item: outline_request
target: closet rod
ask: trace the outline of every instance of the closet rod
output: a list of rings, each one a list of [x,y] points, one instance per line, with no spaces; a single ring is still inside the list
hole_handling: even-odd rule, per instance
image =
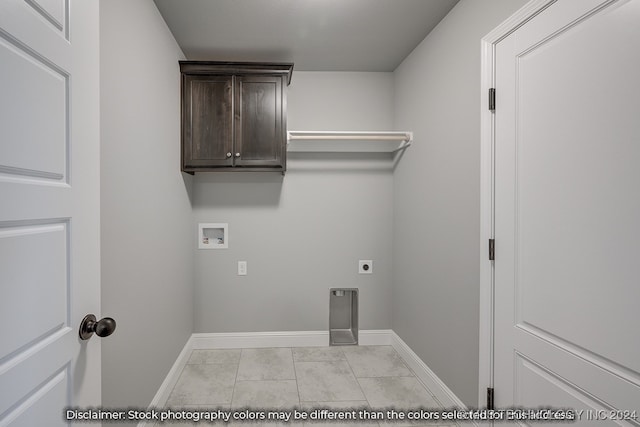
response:
[[[398,132],[399,133],[385,132],[351,132],[329,131],[290,131],[288,135],[288,140],[369,140],[392,141],[396,141],[411,142],[412,138],[412,133]]]

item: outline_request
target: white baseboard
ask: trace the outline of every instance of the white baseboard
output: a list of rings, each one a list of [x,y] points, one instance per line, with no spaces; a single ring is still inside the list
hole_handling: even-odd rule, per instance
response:
[[[465,405],[413,351],[394,331],[392,345],[405,362],[413,371],[421,382],[432,392],[438,401],[443,407],[448,408],[457,407],[463,409],[468,409]]]
[[[286,331],[284,332],[225,333],[194,333],[187,342],[162,384],[151,403],[150,408],[156,408],[164,406],[169,396],[190,356],[192,350],[200,349],[291,347],[314,347],[329,346],[329,331]],[[466,409],[466,406],[413,351],[393,330],[364,330],[359,332],[359,345],[390,345],[394,348],[417,377],[443,407]],[[141,422],[137,427],[145,427],[147,423]]]
[[[394,332],[391,330],[364,330],[359,332],[359,345],[392,345]]]
[[[196,333],[192,335],[194,349],[252,348],[283,347],[320,347],[329,345],[329,331],[285,331],[283,332],[203,333]],[[359,332],[359,345],[392,345],[393,330],[364,330]]]
[[[193,347],[193,335],[187,341],[154,397],[150,403],[149,408],[160,408],[164,407],[171,393],[190,357]],[[138,427],[152,427],[154,422],[141,421],[138,425]]]
[[[329,335],[328,331],[288,331],[284,332],[265,332],[219,333],[195,333],[192,335],[193,341],[193,349],[214,349],[237,348],[256,348],[279,347],[304,347],[327,346],[329,342]]]

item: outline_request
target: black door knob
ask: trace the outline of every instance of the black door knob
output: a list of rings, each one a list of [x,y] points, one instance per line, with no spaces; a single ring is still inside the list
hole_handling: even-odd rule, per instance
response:
[[[88,314],[81,323],[79,331],[79,335],[82,340],[88,340],[95,333],[101,337],[106,337],[112,334],[116,328],[116,321],[112,318],[106,317],[96,322],[96,316],[92,314]]]

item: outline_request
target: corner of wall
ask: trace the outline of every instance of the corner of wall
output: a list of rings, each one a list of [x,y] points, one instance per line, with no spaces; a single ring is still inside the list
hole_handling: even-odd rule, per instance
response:
[[[392,325],[394,330],[439,377],[469,406],[476,406],[478,399],[479,305],[480,169],[480,40],[489,31],[525,3],[525,0],[489,0],[485,1],[461,0],[394,72],[395,96],[394,127],[414,130],[414,142],[406,158],[399,164],[394,177],[394,259]]]
[[[131,2],[127,0],[100,2],[101,144],[101,245],[102,312],[118,320],[118,331],[102,342],[103,404],[114,407],[146,406],[193,331],[193,244],[191,196],[193,185],[192,178],[183,176],[179,168],[180,125],[179,120],[179,73],[178,60],[184,57],[152,0]]]

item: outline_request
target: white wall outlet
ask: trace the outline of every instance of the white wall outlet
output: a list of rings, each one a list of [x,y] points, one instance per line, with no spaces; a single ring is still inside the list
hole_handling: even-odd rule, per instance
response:
[[[372,274],[373,272],[373,261],[371,260],[359,260],[358,267],[358,273],[361,274]]]
[[[237,272],[238,275],[241,276],[247,275],[247,261],[238,261]]]

